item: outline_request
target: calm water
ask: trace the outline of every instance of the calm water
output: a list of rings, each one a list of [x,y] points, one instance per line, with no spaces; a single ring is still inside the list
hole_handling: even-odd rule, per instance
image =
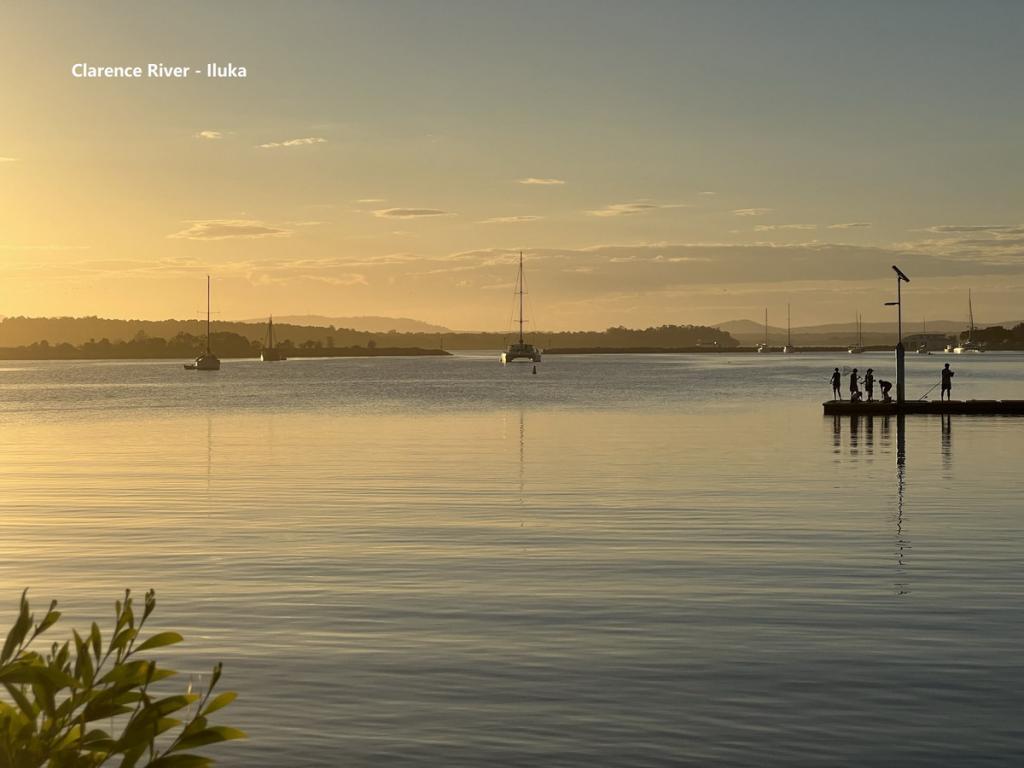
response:
[[[492,357],[226,363],[219,374],[185,372],[179,363],[4,363],[0,373],[0,615],[7,625],[24,586],[39,604],[55,596],[67,612],[55,634],[103,614],[125,586],[158,589],[156,628],[178,628],[188,639],[166,661],[194,676],[223,659],[226,685],[242,695],[220,721],[246,728],[252,738],[217,752],[228,766],[328,766],[1007,765],[1024,761],[1024,569],[1024,511],[1020,502],[1024,418],[907,418],[900,466],[896,420],[823,418],[832,366],[852,364],[892,375],[889,355],[549,357],[533,377],[528,366],[500,367]],[[957,397],[1024,397],[1024,355],[990,355],[953,360]],[[944,356],[910,357],[908,393],[914,398],[936,382]]]

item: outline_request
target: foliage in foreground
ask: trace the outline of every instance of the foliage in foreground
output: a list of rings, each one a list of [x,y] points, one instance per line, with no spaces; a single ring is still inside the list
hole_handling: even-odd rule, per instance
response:
[[[146,594],[142,617],[136,617],[130,590],[116,604],[114,629],[106,644],[95,621],[85,638],[73,629],[73,640],[54,644],[45,653],[30,649],[31,644],[56,623],[61,615],[54,600],[38,624],[23,593],[19,614],[0,652],[0,682],[10,699],[0,699],[0,768],[91,768],[105,764],[157,768],[200,768],[213,764],[211,759],[188,752],[219,742],[245,737],[241,730],[208,724],[208,717],[236,699],[234,691],[211,696],[221,674],[221,664],[215,667],[207,690],[203,696],[190,692],[158,698],[151,687],[176,673],[140,656],[146,652],[183,641],[176,632],[161,632],[139,642],[143,626],[156,606],[153,590]]]

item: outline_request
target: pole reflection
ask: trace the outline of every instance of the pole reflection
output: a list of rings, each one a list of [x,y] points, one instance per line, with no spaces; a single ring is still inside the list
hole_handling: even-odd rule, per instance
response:
[[[905,417],[902,413],[896,416],[897,438],[897,493],[896,532],[897,576],[895,584],[897,595],[902,596],[910,593],[908,574],[905,569],[905,559],[906,551],[911,549],[911,544],[904,531],[904,501],[906,478],[906,450]]]
[[[848,432],[845,448],[846,455],[855,460],[863,459],[868,463],[872,463],[876,447],[882,456],[895,454],[896,472],[896,495],[894,509],[889,519],[894,527],[895,563],[895,590],[897,597],[911,593],[909,562],[909,556],[912,544],[907,532],[906,490],[908,471],[908,460],[906,418],[903,414],[892,416],[849,416],[847,426]],[[839,462],[843,453],[843,417],[833,416],[832,435],[833,452]],[[944,462],[951,462],[951,428],[948,417],[944,416],[942,426],[942,449]],[[877,445],[876,438],[875,419],[879,420]]]

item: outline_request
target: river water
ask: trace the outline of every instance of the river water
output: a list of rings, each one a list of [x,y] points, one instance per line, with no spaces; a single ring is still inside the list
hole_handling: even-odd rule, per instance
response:
[[[1021,492],[1024,418],[938,417],[835,419],[821,415],[832,367],[855,365],[892,379],[890,354],[550,356],[533,376],[530,365],[500,367],[494,354],[428,358],[318,359],[269,364],[227,360],[219,373],[188,372],[175,362],[5,362],[0,374],[0,618],[9,625],[24,587],[38,606],[56,597],[67,614],[50,633],[56,639],[100,616],[106,619],[124,587],[158,590],[153,629],[181,630],[188,640],[161,657],[195,682],[218,659],[239,699],[218,720],[247,730],[251,738],[212,751],[226,766],[336,766],[1003,765],[1024,762],[1024,667],[1019,656],[1024,628],[1024,509]],[[954,397],[1024,399],[1024,355],[989,354],[969,357],[910,356],[907,394],[924,394],[948,358],[956,370]]]

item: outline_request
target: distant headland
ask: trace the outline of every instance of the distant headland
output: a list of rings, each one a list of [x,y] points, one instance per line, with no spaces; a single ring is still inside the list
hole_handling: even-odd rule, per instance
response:
[[[124,320],[93,317],[67,317],[47,318],[7,317],[0,320],[0,359],[95,359],[190,358],[205,349],[205,320]],[[293,324],[274,318],[274,329],[278,344],[287,357],[442,354],[446,351],[497,349],[506,346],[509,334],[492,332],[372,331],[328,325]],[[666,325],[641,329],[615,327],[602,331],[539,332],[531,335],[538,345],[548,348],[595,348],[603,349],[696,348],[721,349],[737,347],[737,341],[728,333],[715,328],[686,325]],[[267,329],[266,321],[250,322],[212,321],[211,326],[211,346],[221,358],[258,357]],[[357,318],[379,324],[388,318]]]

